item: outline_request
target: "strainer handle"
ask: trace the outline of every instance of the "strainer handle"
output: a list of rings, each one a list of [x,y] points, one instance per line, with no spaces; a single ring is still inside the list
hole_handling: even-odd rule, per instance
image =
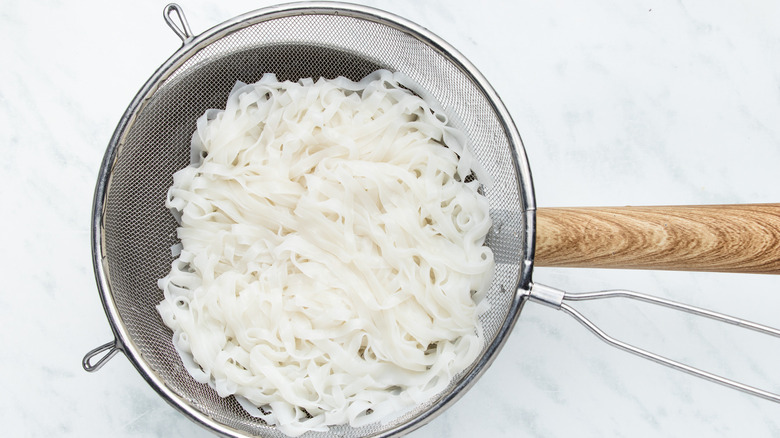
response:
[[[85,371],[90,372],[94,372],[98,370],[121,349],[117,340],[113,340],[98,347],[88,352],[84,357],[82,361],[82,365]],[[103,355],[94,363],[92,363],[93,359],[99,355]]]
[[[738,382],[673,360],[623,342],[608,335],[580,313],[563,301],[578,301],[618,297],[634,299],[713,319],[746,328],[780,338],[780,330],[727,315],[688,305],[636,292],[625,290],[611,290],[583,293],[570,293],[541,284],[535,283],[527,294],[529,299],[549,306],[565,312],[574,318],[602,340],[615,347],[652,361],[695,376],[756,396],[775,402],[780,403],[780,395]]]
[[[536,210],[536,227],[535,266],[670,270],[747,273],[780,274],[780,203],[760,204],[680,206],[540,208]]]

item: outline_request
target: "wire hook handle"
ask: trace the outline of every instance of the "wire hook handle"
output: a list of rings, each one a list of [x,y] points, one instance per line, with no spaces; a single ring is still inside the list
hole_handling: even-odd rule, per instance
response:
[[[534,283],[527,294],[529,299],[565,312],[582,324],[598,337],[610,345],[641,357],[683,372],[759,397],[775,402],[780,403],[780,395],[732,380],[682,363],[659,355],[623,342],[608,335],[580,313],[563,301],[579,301],[621,297],[632,299],[666,307],[742,327],[780,338],[780,330],[731,316],[685,304],[628,290],[610,290],[581,293],[570,293],[538,283]]]

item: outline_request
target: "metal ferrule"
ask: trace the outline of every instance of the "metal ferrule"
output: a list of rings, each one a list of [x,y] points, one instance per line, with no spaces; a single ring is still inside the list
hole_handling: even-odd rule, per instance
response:
[[[529,299],[556,309],[560,310],[566,293],[564,291],[538,283],[533,283],[528,294]]]

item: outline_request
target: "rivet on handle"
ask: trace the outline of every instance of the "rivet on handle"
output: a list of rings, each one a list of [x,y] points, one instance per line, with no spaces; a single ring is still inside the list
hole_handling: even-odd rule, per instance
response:
[[[98,370],[120,350],[118,343],[118,341],[114,340],[98,347],[88,352],[83,358],[82,365],[85,371],[90,372],[94,372]],[[96,363],[92,364],[92,359],[101,354],[104,355],[98,359]]]
[[[164,9],[164,13],[163,15],[165,20],[168,25],[185,44],[194,37],[182,9],[178,4],[170,3]],[[175,12],[179,22],[178,25],[171,16],[172,12]]]

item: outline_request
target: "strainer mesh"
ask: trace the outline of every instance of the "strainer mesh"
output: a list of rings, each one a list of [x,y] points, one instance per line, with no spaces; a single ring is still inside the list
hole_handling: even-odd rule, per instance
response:
[[[521,211],[522,194],[518,183],[506,124],[496,113],[490,100],[465,72],[446,55],[397,26],[372,18],[327,13],[286,16],[235,25],[238,30],[221,33],[168,75],[145,102],[139,105],[120,139],[105,196],[102,246],[110,291],[121,319],[112,323],[123,325],[143,358],[171,390],[211,420],[251,435],[284,436],[245,413],[233,398],[223,399],[207,386],[194,381],[185,370],[171,343],[171,331],[163,324],[155,308],[163,296],[155,283],[170,270],[172,245],[176,243],[176,223],[164,205],[167,188],[172,184],[172,174],[189,163],[189,145],[197,118],[210,108],[223,108],[229,91],[237,80],[249,83],[257,80],[266,72],[274,72],[279,79],[346,76],[356,81],[379,67],[405,73],[435,97],[454,122],[467,132],[473,152],[494,181],[483,189],[490,202],[494,225],[487,239],[499,262],[488,297],[492,308],[482,316],[486,345],[491,344],[505,320],[518,283],[525,225]],[[393,423],[354,429],[347,427],[334,428],[326,435],[348,437],[376,434],[411,420],[436,402],[432,400]],[[452,381],[451,389],[457,384],[460,376]]]

